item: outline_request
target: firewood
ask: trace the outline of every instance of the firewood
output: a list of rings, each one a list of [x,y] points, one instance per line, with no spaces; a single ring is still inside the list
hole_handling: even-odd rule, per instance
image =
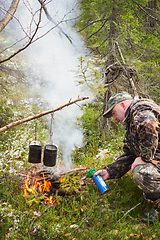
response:
[[[91,168],[87,167],[80,167],[82,168],[77,168],[65,171],[61,173],[60,174],[60,175],[64,175],[69,173],[83,171]]]

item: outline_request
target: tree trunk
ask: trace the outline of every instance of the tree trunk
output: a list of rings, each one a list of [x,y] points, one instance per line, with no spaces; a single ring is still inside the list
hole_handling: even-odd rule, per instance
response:
[[[0,33],[12,19],[17,9],[18,5],[20,1],[21,0],[13,0],[11,4],[9,9],[4,17],[0,22]]]
[[[117,20],[117,9],[114,7],[113,7],[111,16],[110,29],[109,40],[108,53],[108,57],[106,62],[105,69],[110,65],[116,62],[115,54],[115,46],[114,42],[116,37],[116,30],[115,23]],[[103,114],[108,108],[108,104],[107,104],[109,99],[112,94],[112,87],[110,86],[109,85],[104,95],[103,110]],[[107,134],[109,134],[110,130],[110,128],[111,120],[107,118],[102,118],[102,129],[107,129]],[[108,84],[108,80],[104,71],[104,79],[103,83],[106,84]],[[113,80],[112,78],[111,80]]]

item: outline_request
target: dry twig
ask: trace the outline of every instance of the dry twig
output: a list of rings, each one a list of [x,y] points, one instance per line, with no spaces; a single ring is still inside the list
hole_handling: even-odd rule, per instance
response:
[[[82,168],[77,168],[73,169],[60,173],[60,175],[64,175],[68,173],[76,172],[83,171],[89,169],[89,167],[80,167]]]
[[[122,219],[130,212],[135,209],[135,208],[141,204],[141,202],[139,202],[139,203],[127,211],[123,216],[123,217],[118,220],[118,222]]]

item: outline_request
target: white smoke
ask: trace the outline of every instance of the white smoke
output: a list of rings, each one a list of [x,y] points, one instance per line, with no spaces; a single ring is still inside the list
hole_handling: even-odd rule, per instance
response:
[[[24,53],[30,65],[27,70],[28,80],[29,78],[32,85],[31,92],[33,96],[38,92],[43,100],[47,103],[47,109],[53,109],[67,103],[70,99],[75,100],[78,96],[92,96],[92,93],[82,93],[80,87],[76,86],[75,80],[75,72],[77,71],[77,67],[79,63],[78,58],[82,55],[84,56],[86,50],[82,39],[72,28],[73,21],[66,21],[58,26],[72,39],[73,44],[72,45],[66,36],[61,32],[59,28],[56,28],[30,46]],[[71,153],[77,145],[79,147],[83,146],[83,131],[76,125],[77,120],[82,114],[81,108],[75,104],[67,107],[60,111],[55,112],[54,116],[53,137],[52,141],[57,147],[62,146],[63,150],[63,159],[66,169],[70,169],[72,166],[71,157]],[[53,0],[48,4],[46,6],[50,15],[55,22],[61,21],[65,14],[72,12],[66,16],[71,19],[77,16],[78,12],[77,6],[73,11],[72,10],[77,2],[74,0]],[[51,21],[50,23],[43,12],[42,19],[42,25],[45,26],[39,30],[39,36],[41,35],[55,25]],[[22,4],[17,12],[17,15],[24,23],[29,21],[27,17],[28,11]],[[33,1],[32,4],[33,9],[41,6],[37,1]],[[86,103],[88,100],[76,103],[79,105]]]

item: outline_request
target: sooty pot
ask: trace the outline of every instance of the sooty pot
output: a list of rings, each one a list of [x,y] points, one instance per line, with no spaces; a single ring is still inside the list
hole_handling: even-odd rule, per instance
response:
[[[28,162],[36,164],[34,163],[41,163],[41,158],[42,146],[40,145],[32,144],[30,145],[29,146],[29,153]]]
[[[57,151],[57,147],[55,145],[49,144],[50,145],[45,145],[44,151],[43,162],[45,166],[47,166],[51,167],[56,165]]]

